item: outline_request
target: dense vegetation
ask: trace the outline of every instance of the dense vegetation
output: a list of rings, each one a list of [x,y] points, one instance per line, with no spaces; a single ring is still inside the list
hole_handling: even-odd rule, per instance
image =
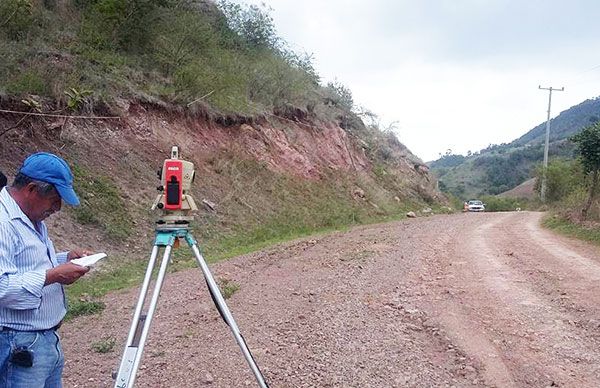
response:
[[[134,99],[146,102],[174,104],[188,107],[207,106],[220,113],[257,114],[292,105],[311,112],[324,102],[344,108],[352,107],[352,98],[347,89],[337,84],[322,86],[308,54],[294,52],[277,36],[268,8],[253,6],[242,6],[226,0],[219,1],[218,5],[206,0],[0,0],[0,90],[0,94],[26,98],[48,97],[57,102],[59,109],[97,109],[98,104],[111,106],[120,99]]]
[[[576,145],[576,159],[555,159],[550,161],[546,173],[546,202],[545,207],[550,210],[550,214],[545,221],[545,225],[563,233],[600,244],[600,203],[597,197],[597,190],[600,165],[600,122],[586,127],[579,133],[571,137],[571,141]],[[536,190],[539,194],[543,170],[539,167],[536,172]]]
[[[518,139],[508,144],[492,145],[478,152],[465,156],[448,153],[437,160],[430,163],[430,167],[440,180],[440,189],[446,192],[462,198],[470,198],[485,195],[494,195],[509,190],[535,175],[536,167],[540,165],[543,159],[543,142],[545,134],[545,122],[533,129]],[[571,159],[575,158],[575,146],[568,138],[598,120],[600,116],[600,98],[586,101],[563,112],[551,122],[551,140],[549,150],[550,159],[556,158]]]

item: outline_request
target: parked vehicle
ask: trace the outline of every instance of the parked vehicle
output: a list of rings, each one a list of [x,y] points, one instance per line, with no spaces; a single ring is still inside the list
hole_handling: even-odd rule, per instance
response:
[[[471,212],[481,212],[485,211],[485,204],[481,202],[483,201],[477,200],[471,200],[467,202],[468,211]]]

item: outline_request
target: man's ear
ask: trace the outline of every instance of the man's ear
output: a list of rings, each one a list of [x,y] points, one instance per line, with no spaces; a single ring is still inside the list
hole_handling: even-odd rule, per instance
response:
[[[27,184],[24,189],[25,192],[30,195],[33,194],[38,191],[38,187],[36,183],[32,182],[31,182]]]

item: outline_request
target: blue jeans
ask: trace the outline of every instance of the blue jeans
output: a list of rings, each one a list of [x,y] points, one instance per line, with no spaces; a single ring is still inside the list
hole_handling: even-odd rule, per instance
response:
[[[0,332],[0,387],[5,388],[62,388],[61,378],[64,362],[64,357],[56,330],[35,331],[29,332],[8,330]],[[10,362],[11,352],[15,349],[23,347],[29,349],[33,354],[33,367],[27,367],[16,365]]]

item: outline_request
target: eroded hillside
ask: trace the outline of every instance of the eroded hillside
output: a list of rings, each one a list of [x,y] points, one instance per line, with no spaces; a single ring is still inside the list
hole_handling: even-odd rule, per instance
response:
[[[180,146],[183,157],[196,163],[197,175],[193,194],[197,202],[209,201],[215,208],[207,207],[200,212],[197,231],[213,249],[220,250],[231,244],[254,244],[292,234],[397,216],[408,210],[419,210],[439,201],[432,180],[421,162],[394,138],[360,127],[343,129],[339,123],[271,115],[254,119],[216,120],[201,115],[131,104],[126,106],[115,119],[80,119],[30,116],[8,113],[0,115],[0,125],[5,131],[0,144],[0,168],[11,176],[28,153],[43,150],[60,154],[72,163],[76,178],[76,188],[83,200],[80,208],[67,210],[51,222],[60,247],[74,244],[120,251],[150,243],[153,216],[148,209],[156,193],[156,170],[167,156],[172,145]],[[16,111],[23,108],[18,102],[3,105]]]

